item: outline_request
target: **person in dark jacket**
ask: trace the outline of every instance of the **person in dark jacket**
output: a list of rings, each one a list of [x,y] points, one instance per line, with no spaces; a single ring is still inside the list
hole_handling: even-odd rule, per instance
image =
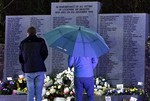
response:
[[[32,26],[28,28],[27,33],[30,35],[22,41],[21,42],[19,48],[20,48],[19,57],[19,61],[22,67],[22,71],[26,74],[25,75],[27,82],[28,93],[27,97],[27,101],[34,101],[34,96],[36,100],[37,101],[42,101],[42,90],[44,82],[44,77],[45,79],[44,73],[46,72],[46,68],[44,62],[48,55],[48,52],[46,44],[44,39],[36,36],[36,29]]]

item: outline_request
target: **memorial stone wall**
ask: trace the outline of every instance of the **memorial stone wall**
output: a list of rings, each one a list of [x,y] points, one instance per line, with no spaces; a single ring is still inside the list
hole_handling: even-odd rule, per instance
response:
[[[66,3],[52,3],[52,7],[51,11],[52,21],[51,26],[54,28],[61,25],[67,25],[65,24],[72,25],[77,25],[84,26],[91,29],[95,31],[97,31],[97,15],[100,9],[100,3],[98,2],[70,2]],[[51,72],[55,75],[60,72],[67,68],[68,67],[67,62],[68,55],[65,54],[55,49],[52,49],[52,69],[53,67],[52,71],[54,72]]]
[[[144,86],[145,72],[145,42],[147,38],[149,31],[148,15],[144,13],[116,14],[98,14],[100,7],[100,3],[96,2],[88,2],[72,3],[52,3],[52,11],[51,15],[19,16],[6,16],[5,52],[4,71],[4,78],[15,75],[22,74],[20,65],[18,60],[19,48],[19,42],[27,36],[26,31],[28,27],[32,25],[36,27],[38,31],[38,36],[43,37],[43,34],[47,32],[60,25],[68,24],[71,25],[81,25],[91,29],[98,32],[103,37],[110,48],[109,52],[101,57],[97,66],[95,70],[95,76],[102,76],[105,78],[114,86],[121,83],[127,86],[133,85],[138,86]],[[47,68],[47,74],[56,74],[62,71],[67,68],[67,55],[49,47],[49,56],[45,63]]]
[[[21,69],[21,65],[19,63],[19,45],[22,40],[27,37],[27,31],[28,27],[32,26],[36,27],[37,31],[37,35],[41,37],[42,37],[43,33],[45,33],[49,31],[51,27],[50,26],[50,17],[49,15],[45,15],[39,16],[41,15],[38,15],[34,16],[6,16],[6,22],[5,45],[4,68],[4,79],[5,81],[7,77],[16,77],[18,75],[24,74],[23,73]],[[49,59],[46,60],[47,64],[48,65],[49,65]],[[50,68],[46,68],[50,71]],[[49,67],[51,67],[50,66],[46,66]]]
[[[149,32],[149,15],[142,13],[144,14],[137,14],[131,13],[133,14],[103,14],[99,15],[99,23],[98,25],[99,33],[103,36],[107,43],[110,48],[110,50],[108,54],[101,58],[98,67],[99,69],[97,74],[98,74],[106,78],[110,81],[112,85],[120,84],[120,83],[125,85],[126,86],[142,86],[143,88],[145,81],[145,45]]]

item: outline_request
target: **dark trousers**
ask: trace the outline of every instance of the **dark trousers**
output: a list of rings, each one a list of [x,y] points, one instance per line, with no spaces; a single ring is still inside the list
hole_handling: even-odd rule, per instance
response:
[[[75,95],[76,101],[82,101],[82,98],[84,90],[84,88],[87,94],[88,101],[94,101],[94,77],[76,77],[75,76],[74,81]]]

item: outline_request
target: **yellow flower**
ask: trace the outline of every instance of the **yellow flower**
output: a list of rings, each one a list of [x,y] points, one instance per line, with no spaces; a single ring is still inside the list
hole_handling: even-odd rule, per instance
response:
[[[23,82],[21,78],[18,78],[18,82],[20,83],[24,83]]]
[[[19,91],[22,89],[19,87],[16,89]]]
[[[28,89],[27,91],[27,87],[25,87],[22,91],[25,93],[27,93]]]
[[[26,78],[22,78],[23,81],[26,81]]]

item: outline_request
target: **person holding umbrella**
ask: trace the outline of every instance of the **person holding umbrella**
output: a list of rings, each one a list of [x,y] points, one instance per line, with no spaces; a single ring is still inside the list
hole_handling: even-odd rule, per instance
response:
[[[46,71],[46,68],[44,62],[48,55],[48,52],[46,44],[44,40],[45,39],[40,38],[36,36],[36,29],[32,26],[28,28],[27,32],[29,36],[22,41],[21,42],[19,48],[20,48],[19,57],[19,61],[22,66],[22,70],[25,74],[25,75],[27,82],[28,93],[27,97],[27,101],[34,101],[34,95],[35,97],[35,101],[42,101],[42,92],[44,81],[45,76],[44,75]]]
[[[96,32],[90,29],[83,26],[71,25],[62,25],[55,28],[49,32],[45,34],[44,35],[45,39],[46,39],[49,46],[53,48],[57,49],[69,55],[68,62],[68,64],[70,68],[74,67],[75,69],[74,73],[75,79],[75,84],[76,100],[78,101],[82,101],[82,95],[84,87],[87,92],[88,100],[90,101],[94,101],[94,85],[93,70],[96,66],[98,62],[98,58],[109,51],[109,48],[102,36]]]
[[[73,66],[74,68],[74,81],[75,95],[76,101],[82,101],[82,97],[84,89],[86,90],[87,94],[88,101],[94,101],[94,75],[93,70],[96,66],[98,62],[98,58],[88,57],[77,57],[69,56],[68,59],[68,65],[70,68],[70,70]]]

